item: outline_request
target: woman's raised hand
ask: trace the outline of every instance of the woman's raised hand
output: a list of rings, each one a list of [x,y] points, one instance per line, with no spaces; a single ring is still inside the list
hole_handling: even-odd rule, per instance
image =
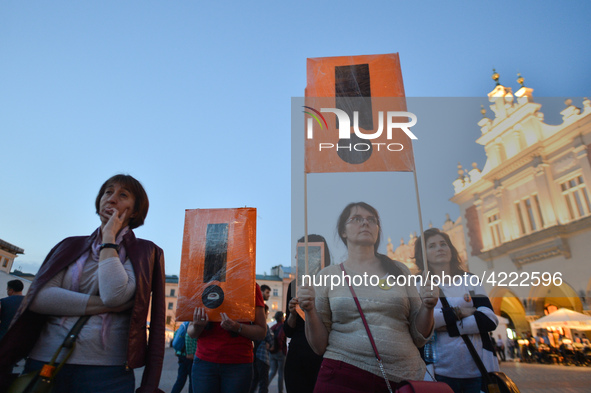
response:
[[[297,300],[301,308],[305,311],[310,311],[315,309],[315,291],[313,286],[308,285],[299,287],[298,288],[297,296],[298,294]],[[291,301],[290,306],[291,308]],[[295,310],[295,304],[294,307]]]
[[[228,331],[238,333],[240,329],[240,323],[237,322],[229,318],[226,313],[220,313],[220,315],[222,319],[220,326],[224,329]]]
[[[436,305],[439,299],[439,287],[430,285],[431,284],[427,284],[420,287],[420,296],[422,300],[424,306],[428,309],[433,309]]]
[[[105,243],[114,243],[117,235],[122,228],[124,224],[128,219],[130,214],[129,209],[125,209],[120,215],[119,212],[116,208],[112,208],[112,213],[104,227],[102,229],[102,241]]]
[[[299,303],[298,298],[292,298],[289,303],[288,308],[290,314],[296,312],[296,307]]]
[[[462,319],[472,315],[476,312],[476,308],[471,306],[460,306],[459,309],[459,317]]]
[[[194,309],[193,320],[193,324],[198,327],[204,327],[208,322],[209,321],[208,316],[205,310],[206,309],[202,307],[198,307]]]

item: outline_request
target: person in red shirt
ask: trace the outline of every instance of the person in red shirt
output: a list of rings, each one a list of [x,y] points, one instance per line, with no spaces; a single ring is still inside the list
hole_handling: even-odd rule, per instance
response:
[[[253,361],[253,340],[263,340],[266,334],[266,325],[264,309],[264,302],[261,290],[257,283],[256,288],[256,300],[255,321],[251,324],[241,323],[231,319],[227,314],[222,313],[222,322],[210,322],[205,307],[199,307],[195,309],[192,322],[188,326],[187,332],[190,337],[199,339],[192,369],[192,384],[194,392],[205,393],[248,393],[253,373],[252,365]]]

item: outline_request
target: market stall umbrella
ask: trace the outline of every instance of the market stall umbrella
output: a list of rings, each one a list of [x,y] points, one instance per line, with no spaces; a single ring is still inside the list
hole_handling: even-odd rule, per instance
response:
[[[582,330],[591,330],[591,316],[576,312],[565,308],[562,308],[554,312],[531,323],[531,329],[538,329],[552,327],[558,327]]]

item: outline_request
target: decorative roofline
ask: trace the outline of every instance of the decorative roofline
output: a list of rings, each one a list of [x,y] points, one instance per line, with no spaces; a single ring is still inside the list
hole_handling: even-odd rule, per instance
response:
[[[2,249],[16,255],[17,254],[24,254],[24,249],[18,247],[1,239],[0,240],[0,249]]]

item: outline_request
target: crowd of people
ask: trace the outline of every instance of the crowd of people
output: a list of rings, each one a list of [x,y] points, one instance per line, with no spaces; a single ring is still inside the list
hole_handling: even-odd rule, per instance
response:
[[[507,345],[502,348],[496,347],[499,358],[506,356],[514,360],[526,363],[555,364],[583,366],[591,366],[591,344],[584,333],[580,335],[576,331],[570,339],[557,332],[549,332],[544,328],[534,336],[529,332],[524,332],[520,337],[516,337],[512,339],[507,339]]]
[[[275,325],[267,327],[269,287],[255,285],[255,320],[247,324],[221,312],[221,322],[210,321],[207,307],[195,307],[192,320],[184,324],[173,341],[182,343],[175,348],[179,361],[178,379],[172,392],[179,392],[189,378],[190,392],[209,393],[267,392],[269,384],[277,374],[278,392],[283,393],[284,381],[287,392],[386,392],[394,389],[404,380],[431,378],[447,383],[456,392],[479,392],[484,380],[461,336],[468,337],[488,371],[499,370],[489,333],[495,329],[498,322],[486,293],[478,282],[462,285],[388,285],[386,278],[411,274],[406,266],[378,252],[383,227],[378,211],[366,202],[348,204],[337,219],[336,232],[347,249],[345,262],[331,265],[330,251],[323,236],[309,235],[308,242],[323,242],[325,268],[317,273],[317,277],[366,275],[379,278],[379,285],[353,284],[345,279],[341,285],[290,285],[285,306],[286,316],[281,310],[274,315]],[[152,242],[136,238],[132,230],[144,224],[149,205],[146,192],[137,180],[127,175],[115,175],[102,184],[94,202],[101,224],[91,235],[66,238],[50,251],[26,296],[2,301],[0,333],[4,335],[0,348],[0,393],[10,385],[12,365],[26,357],[24,374],[42,369],[74,327],[83,324],[71,356],[60,355],[58,360],[67,359],[55,379],[55,392],[133,392],[136,385],[133,368],[145,367],[138,392],[158,392],[164,353],[164,259],[162,250]],[[424,232],[425,254],[418,239],[415,250],[416,266],[432,275],[445,271],[455,275],[465,275],[458,253],[447,234],[435,228]],[[150,335],[145,334],[148,311],[150,315]],[[18,296],[20,291],[12,286],[8,289]],[[9,329],[4,318],[12,320]]]
[[[260,325],[258,319],[252,324],[240,324],[225,317],[221,323],[209,322],[206,308],[197,308],[187,331],[187,337],[197,338],[197,349],[193,363],[193,391],[210,393],[227,392],[266,392],[276,374],[278,382],[278,391],[297,392],[386,392],[396,389],[403,380],[422,380],[428,375],[427,364],[431,366],[432,378],[449,385],[454,392],[480,392],[483,382],[478,368],[460,337],[465,334],[474,344],[477,353],[489,371],[499,370],[488,333],[496,328],[498,322],[488,298],[479,283],[460,287],[452,285],[446,286],[415,285],[391,286],[384,284],[388,276],[411,275],[407,267],[378,252],[381,235],[381,222],[377,210],[366,203],[349,203],[337,220],[337,233],[349,252],[342,264],[330,264],[330,252],[324,238],[318,235],[309,235],[307,241],[323,244],[325,268],[316,274],[319,278],[333,275],[376,276],[380,278],[379,285],[352,285],[328,286],[329,280],[318,280],[326,285],[289,285],[286,304],[286,319],[281,311],[274,315],[275,324],[270,328]],[[446,234],[435,229],[425,231],[426,256],[417,248],[416,253],[417,265],[434,275],[444,270],[456,275],[465,275],[457,251]],[[257,310],[264,307],[270,288],[263,286],[257,292]],[[426,343],[437,356],[427,359],[423,350]],[[249,364],[238,363],[236,358],[248,354]]]

